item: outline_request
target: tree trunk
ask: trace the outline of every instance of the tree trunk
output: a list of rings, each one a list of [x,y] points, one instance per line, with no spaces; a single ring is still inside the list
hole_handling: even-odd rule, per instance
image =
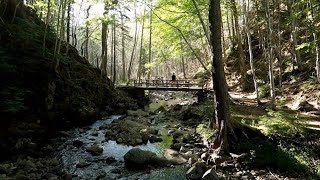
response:
[[[269,7],[269,1],[267,0],[265,0],[266,13],[267,21],[267,25],[269,30],[268,33],[268,46],[269,52],[268,52],[269,70],[270,88],[271,104],[271,108],[274,109],[275,109],[275,87],[274,82],[273,65],[273,52],[274,50],[272,46],[273,29],[272,22],[272,17],[270,16]]]
[[[313,38],[315,45],[316,58],[315,62],[315,66],[317,78],[318,82],[320,82],[320,73],[319,56],[319,47],[317,38],[316,29],[315,31],[316,26],[314,18],[314,10],[312,0],[308,0],[311,11],[312,30]]]
[[[117,82],[116,81],[116,24],[115,15],[113,18],[113,83]]]
[[[243,49],[242,44],[241,29],[240,31],[238,16],[239,16],[238,13],[236,4],[235,0],[231,0],[231,6],[234,17],[235,22],[236,38],[235,37],[238,47],[239,56],[240,64],[240,72],[241,76],[240,83],[243,84],[246,78],[246,74],[245,61]]]
[[[67,43],[67,47],[66,54],[68,54],[70,41],[70,23],[71,19],[70,15],[71,11],[71,2],[72,1],[68,0],[68,4],[67,15],[67,24],[66,31],[67,39],[66,37]]]
[[[144,8],[142,23],[141,29],[141,33],[140,48],[139,62],[138,65],[138,80],[142,79],[141,78],[142,70],[142,65],[143,61],[142,63],[143,47],[143,41],[144,31],[145,17],[144,19],[145,14],[145,10]]]
[[[297,35],[296,18],[294,13],[292,7],[294,4],[294,0],[288,0],[288,10],[290,14],[291,19],[292,17],[291,24],[291,37],[293,44],[293,50],[295,58],[295,62],[299,70],[301,70],[301,58],[300,51],[297,49],[296,49],[298,45]],[[294,63],[293,66],[294,68]]]
[[[215,124],[218,129],[218,136],[214,143],[214,147],[220,147],[223,149],[228,149],[228,134],[232,129],[230,114],[229,103],[229,97],[227,85],[225,77],[224,68],[222,61],[221,35],[221,15],[220,0],[209,0],[209,17],[211,36],[211,42],[213,55],[212,66],[212,72],[216,103],[215,110],[216,108],[216,113],[217,117],[215,121]]]
[[[122,80],[125,81],[126,81],[126,69],[125,54],[126,56],[125,51],[125,39],[124,24],[124,17],[122,13],[121,14],[121,28],[122,44]]]
[[[51,0],[48,0],[47,7],[47,12],[45,24],[46,24],[45,29],[43,41],[43,56],[45,56],[46,43],[46,39],[49,23],[49,19],[51,11]]]
[[[150,0],[150,15],[149,19],[150,23],[149,36],[149,56],[148,61],[149,59],[149,64],[151,64],[152,52],[152,10],[153,12],[152,7],[152,0]],[[151,67],[148,71],[148,79],[151,79]]]
[[[128,69],[128,80],[130,80],[131,75],[131,71],[134,58],[134,55],[136,47],[137,41],[138,25],[137,18],[136,5],[136,1],[135,1],[134,5],[135,9],[134,7],[135,21],[135,29],[134,42],[133,47],[131,53],[130,61]]]
[[[251,40],[251,36],[249,27],[248,22],[248,18],[249,12],[248,14],[249,8],[247,8],[247,4],[249,5],[250,4],[250,0],[247,1],[249,2],[246,4],[245,0],[243,2],[243,3],[245,15],[244,19],[245,23],[244,22],[247,37],[249,52],[250,65],[252,73],[254,85],[256,94],[257,104],[259,105],[260,103],[259,92],[257,80],[255,72],[255,69],[253,61],[252,45]]]

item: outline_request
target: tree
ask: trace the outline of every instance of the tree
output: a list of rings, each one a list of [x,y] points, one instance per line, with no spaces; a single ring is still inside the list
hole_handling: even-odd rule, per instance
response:
[[[209,0],[209,17],[211,36],[211,43],[213,56],[212,61],[212,75],[214,87],[215,97],[216,100],[215,105],[216,117],[214,125],[218,128],[218,135],[214,143],[214,147],[221,147],[224,149],[228,149],[228,133],[232,131],[232,124],[230,114],[229,101],[229,97],[227,85],[225,77],[224,68],[222,60],[221,33],[221,13],[220,0]]]

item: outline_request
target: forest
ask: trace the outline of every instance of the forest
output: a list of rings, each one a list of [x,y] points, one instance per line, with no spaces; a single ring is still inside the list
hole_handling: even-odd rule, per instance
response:
[[[243,179],[320,179],[320,69],[319,54],[320,2],[315,0],[117,0],[0,0],[0,113],[1,117],[0,132],[0,180],[28,180],[47,179],[51,180],[102,179],[108,180],[117,179],[165,180],[188,179],[194,180]]]

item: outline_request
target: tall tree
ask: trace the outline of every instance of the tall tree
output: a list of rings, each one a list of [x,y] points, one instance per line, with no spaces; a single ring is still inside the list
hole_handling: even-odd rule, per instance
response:
[[[209,0],[209,17],[211,37],[211,43],[213,56],[212,63],[212,75],[214,87],[215,97],[216,101],[215,106],[216,115],[215,124],[218,130],[218,135],[214,143],[214,147],[220,147],[224,149],[228,148],[228,134],[232,129],[232,124],[230,114],[229,101],[229,97],[227,85],[225,77],[224,68],[222,60],[221,34],[221,24],[222,22],[221,17],[221,13],[220,0]]]
[[[153,9],[152,4],[152,0],[150,0],[150,12],[149,21],[150,25],[149,29],[150,27],[149,32],[149,56],[148,61],[149,59],[149,64],[151,63],[152,53],[152,13]],[[151,69],[149,69],[148,72],[148,79],[150,79],[151,73]]]

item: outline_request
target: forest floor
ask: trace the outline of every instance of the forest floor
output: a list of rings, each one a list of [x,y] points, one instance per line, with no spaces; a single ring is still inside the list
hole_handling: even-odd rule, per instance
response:
[[[232,117],[238,121],[261,130],[268,138],[267,142],[252,140],[244,143],[240,143],[238,150],[244,150],[255,149],[256,153],[255,158],[249,163],[257,167],[262,166],[273,169],[287,177],[295,177],[299,179],[320,179],[320,160],[319,156],[320,144],[320,120],[319,111],[311,105],[317,95],[311,95],[318,92],[313,91],[303,94],[303,92],[295,93],[289,93],[291,89],[287,88],[287,96],[279,97],[276,111],[269,108],[269,100],[265,98],[261,100],[263,105],[257,105],[255,95],[251,93],[235,92],[230,92],[231,97],[235,100],[231,107]]]
[[[166,92],[150,94],[151,99],[155,102],[142,109],[135,111],[127,111],[126,115],[117,121],[110,124],[101,124],[88,131],[88,127],[81,127],[77,131],[83,133],[87,133],[89,138],[77,136],[73,140],[71,131],[59,132],[56,138],[47,140],[42,144],[36,142],[31,138],[23,138],[18,140],[14,147],[22,153],[10,161],[0,163],[0,179],[14,179],[18,178],[33,179],[65,179],[69,178],[76,179],[94,176],[98,179],[129,179],[133,177],[140,179],[158,179],[158,174],[151,178],[153,173],[158,170],[153,168],[138,172],[128,171],[124,166],[123,160],[113,159],[102,155],[98,156],[91,156],[87,149],[96,145],[103,147],[103,154],[110,152],[106,145],[113,141],[115,147],[131,145],[128,149],[135,147],[155,146],[161,149],[173,149],[187,159],[184,166],[189,169],[187,175],[197,175],[199,164],[205,164],[205,169],[213,168],[218,175],[225,179],[320,179],[320,131],[310,129],[310,122],[319,122],[319,118],[314,114],[290,109],[280,104],[275,110],[268,109],[268,99],[262,99],[263,105],[257,106],[253,94],[238,92],[230,92],[233,102],[231,106],[232,119],[259,129],[267,136],[266,140],[259,137],[249,137],[249,139],[234,143],[230,152],[239,157],[229,157],[211,162],[210,138],[213,134],[213,130],[207,127],[208,121],[212,119],[213,103],[210,97],[204,102],[198,103],[192,94]],[[81,154],[80,161],[70,162],[69,167],[53,154],[57,149],[64,150],[72,154]],[[169,179],[178,179],[171,173],[179,171],[175,169],[168,170],[165,174]],[[185,179],[185,170],[180,170],[179,179]],[[65,168],[76,167],[76,171],[65,172]],[[92,169],[99,171],[104,170],[102,174],[92,174]],[[144,145],[145,140],[150,143]],[[100,167],[113,167],[105,169]],[[112,151],[118,152],[117,148]],[[142,135],[147,135],[147,139]],[[90,173],[85,175],[85,171]],[[79,174],[72,173],[77,171]]]

